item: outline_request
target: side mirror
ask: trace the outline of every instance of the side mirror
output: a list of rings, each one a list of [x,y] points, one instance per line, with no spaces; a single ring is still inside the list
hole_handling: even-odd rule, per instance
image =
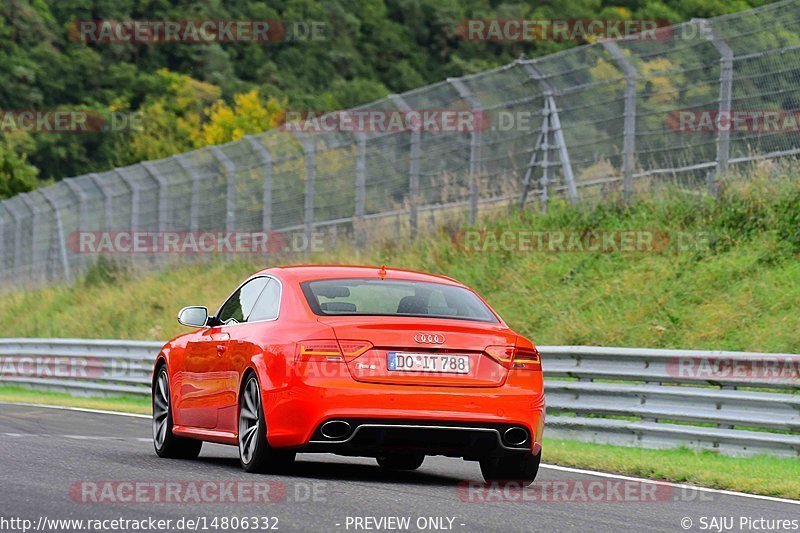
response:
[[[178,321],[180,324],[192,327],[202,327],[206,326],[209,317],[207,308],[202,306],[191,306],[189,307],[185,307],[178,313]]]

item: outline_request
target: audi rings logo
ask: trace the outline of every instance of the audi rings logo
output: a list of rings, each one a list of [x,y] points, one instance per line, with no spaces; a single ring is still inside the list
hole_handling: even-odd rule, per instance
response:
[[[445,336],[440,334],[427,334],[419,333],[414,336],[414,340],[418,343],[423,344],[443,344],[445,341]]]

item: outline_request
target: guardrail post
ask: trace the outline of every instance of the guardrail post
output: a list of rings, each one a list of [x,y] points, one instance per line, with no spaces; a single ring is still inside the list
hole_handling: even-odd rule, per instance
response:
[[[68,282],[72,281],[67,251],[67,245],[64,233],[61,212],[54,200],[51,196],[52,192],[48,187],[44,187],[39,190],[45,200],[51,208],[54,214],[59,252],[59,256],[61,263],[63,277]]]
[[[481,132],[483,116],[483,107],[480,101],[475,98],[461,79],[457,78],[448,78],[448,82],[455,88],[461,98],[471,106],[471,111],[480,113],[481,119],[481,123],[476,123],[473,116],[473,127],[470,134],[469,184],[469,225],[476,225],[479,206],[479,197],[478,178],[480,173],[481,149]]]
[[[167,192],[168,184],[166,179],[157,168],[150,162],[144,162],[140,164],[156,183],[158,188],[158,206],[157,204],[158,218],[157,227],[160,232],[166,231],[168,224],[168,220],[169,214]]]
[[[200,175],[189,166],[185,159],[185,154],[180,154],[173,156],[175,160],[182,170],[188,174],[191,178],[190,218],[190,231],[195,232],[199,230],[199,212],[200,190]]]
[[[236,214],[235,200],[236,190],[236,171],[235,166],[231,159],[223,152],[219,146],[211,146],[210,149],[213,156],[222,164],[225,171],[227,187],[226,200],[226,231],[231,232],[235,230]]]
[[[418,224],[419,183],[421,151],[421,131],[418,127],[411,131],[410,139],[409,162],[409,220],[411,237],[415,238],[417,234]],[[389,96],[391,100],[399,110],[407,113],[412,111],[403,98],[399,95],[394,94]]]
[[[261,158],[264,170],[263,176],[262,215],[262,231],[269,232],[272,226],[272,167],[273,164],[271,155],[268,149],[254,137],[249,135],[245,137],[253,149]]]
[[[305,156],[305,178],[304,215],[305,251],[305,257],[309,256],[313,235],[314,213],[315,177],[315,149],[314,142],[303,134],[299,132],[292,133],[298,140],[302,144]]]
[[[93,182],[100,191],[104,200],[105,218],[106,230],[109,231],[113,228],[113,209],[112,196],[108,191],[102,178],[96,173],[91,173],[89,176]]]
[[[716,170],[708,173],[707,182],[709,193],[715,197],[718,193],[717,176],[727,174],[728,168],[730,145],[730,132],[728,127],[721,127],[721,120],[730,120],[733,73],[733,51],[723,39],[717,35],[707,19],[694,19],[700,29],[700,33],[716,48],[720,55],[719,102],[715,125],[717,130],[716,149]]]
[[[636,69],[616,43],[617,42],[607,40],[602,42],[603,47],[613,58],[624,73],[626,85],[625,89],[624,102],[623,159],[623,194],[625,202],[630,202],[633,192],[633,176],[635,151],[636,121],[636,98],[638,74]]]

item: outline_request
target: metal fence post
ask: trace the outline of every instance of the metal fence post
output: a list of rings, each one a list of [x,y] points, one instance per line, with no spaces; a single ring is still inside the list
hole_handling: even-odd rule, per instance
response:
[[[140,211],[140,196],[138,187],[136,187],[135,183],[120,170],[122,169],[115,169],[115,171],[126,186],[131,194],[131,209],[130,230],[135,231],[139,229]]]
[[[233,161],[223,152],[219,146],[211,146],[210,149],[213,156],[222,164],[225,171],[227,188],[226,211],[226,231],[231,232],[235,230],[236,214],[236,196],[236,170]]]
[[[158,215],[158,222],[157,227],[160,232],[166,231],[169,214],[168,206],[167,189],[168,185],[166,179],[155,166],[150,162],[144,162],[140,164],[145,170],[155,181],[158,187],[158,203],[157,207]]]
[[[46,187],[39,189],[44,199],[50,206],[53,211],[55,220],[57,238],[59,250],[59,257],[61,262],[63,278],[68,282],[72,282],[67,250],[67,245],[64,232],[60,208],[57,207],[55,200],[51,197],[52,189]]]
[[[60,182],[67,186],[78,201],[79,206],[78,209],[78,219],[79,231],[88,231],[88,217],[86,195],[84,191],[77,185],[75,183],[73,178],[66,178]]]
[[[717,132],[716,147],[716,171],[708,174],[707,183],[710,194],[716,196],[718,192],[717,176],[726,174],[728,170],[730,135],[729,128],[720,127],[721,120],[730,120],[733,73],[733,51],[723,39],[717,35],[707,19],[694,19],[700,29],[702,36],[710,42],[716,48],[720,55],[719,102],[717,118],[715,122]]]
[[[314,213],[315,177],[316,172],[315,165],[315,149],[314,142],[303,134],[299,132],[294,132],[293,134],[303,146],[305,157],[305,178],[304,214],[305,253],[306,257],[309,255],[313,235]]]
[[[418,225],[419,182],[420,172],[421,146],[421,132],[418,127],[411,131],[409,158],[409,218],[411,237],[416,237]],[[407,113],[412,111],[403,98],[399,95],[394,94],[389,97],[399,110]]]
[[[526,61],[520,61],[528,76],[539,83],[543,97],[546,103],[547,113],[549,117],[549,128],[553,135],[558,151],[565,183],[570,200],[573,204],[577,202],[577,189],[571,164],[569,153],[564,138],[555,97],[556,89],[550,82],[535,66],[532,62]],[[552,148],[545,138],[543,149],[548,150]],[[544,166],[545,172],[548,172],[548,167],[550,163]]]
[[[18,275],[21,266],[22,254],[22,227],[21,218],[18,212],[13,208],[12,203],[6,204],[6,209],[11,215],[14,220],[14,247],[13,268],[16,275]]]
[[[38,230],[42,227],[39,221],[40,217],[40,214],[35,205],[30,198],[31,192],[18,195],[21,201],[25,204],[31,215],[31,241],[30,245],[31,253],[31,258],[29,268],[31,276],[35,275],[35,272],[38,268],[38,262],[37,243],[39,239]]]
[[[573,204],[577,202],[577,190],[573,173],[570,159],[560,121],[557,104],[553,92],[547,96],[550,106],[550,114],[551,124],[555,139],[558,148],[562,169],[570,200]]]
[[[195,232],[199,230],[199,209],[200,187],[200,175],[192,169],[185,160],[185,154],[179,154],[174,157],[177,163],[191,178],[192,190],[191,188],[190,211],[190,231]]]
[[[67,186],[77,200],[78,202],[78,232],[84,232],[88,231],[88,208],[87,195],[76,183],[71,177],[60,182]],[[84,254],[80,254],[79,265],[84,268],[85,267],[89,257]]]
[[[3,280],[6,276],[7,271],[6,267],[5,252],[5,231],[6,227],[5,220],[1,212],[0,215],[0,280]],[[7,208],[5,206],[5,202],[0,201],[0,208],[5,211],[8,212]]]
[[[261,158],[264,169],[263,177],[262,214],[262,231],[269,232],[272,227],[272,158],[268,149],[254,137],[249,135],[245,137],[253,149]]]
[[[469,184],[469,225],[476,225],[479,205],[479,195],[478,178],[480,173],[481,149],[481,127],[483,127],[483,108],[481,102],[474,97],[460,78],[448,78],[448,82],[455,88],[461,98],[469,104],[473,113],[478,112],[481,117],[481,122],[477,124],[473,117],[473,127],[470,134]]]
[[[367,138],[365,132],[355,132],[357,150],[355,172],[355,205],[353,225],[355,238],[357,247],[365,245],[364,223],[366,196],[366,150]]]
[[[112,197],[108,191],[102,178],[97,173],[92,173],[88,175],[99,190],[100,190],[104,200],[105,217],[106,221],[106,230],[109,231],[113,228],[113,208]]]
[[[633,192],[633,177],[636,137],[636,98],[638,74],[636,69],[616,43],[612,41],[607,40],[601,42],[606,51],[612,56],[624,73],[626,84],[624,100],[623,163],[623,194],[625,202],[630,202]]]

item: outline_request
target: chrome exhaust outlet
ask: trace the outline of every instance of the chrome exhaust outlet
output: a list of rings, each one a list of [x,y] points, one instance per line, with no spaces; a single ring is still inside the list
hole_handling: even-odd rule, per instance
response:
[[[348,422],[341,420],[332,420],[323,424],[320,430],[321,435],[328,439],[336,440],[337,439],[341,439],[349,435],[351,431],[351,426]]]
[[[512,446],[520,446],[526,443],[528,439],[528,434],[527,430],[521,427],[512,427],[503,432],[503,439],[506,444]]]

